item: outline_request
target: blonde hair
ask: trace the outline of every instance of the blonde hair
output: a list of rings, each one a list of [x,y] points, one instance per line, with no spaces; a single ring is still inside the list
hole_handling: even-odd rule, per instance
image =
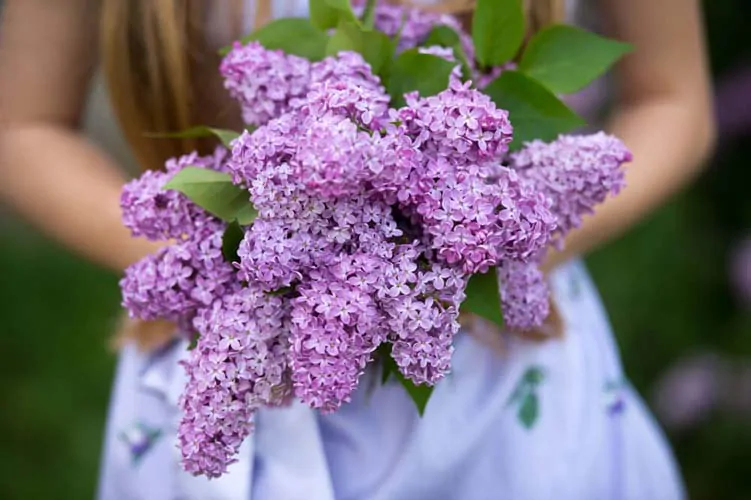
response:
[[[117,119],[141,166],[145,169],[161,169],[168,158],[195,150],[206,151],[213,146],[210,142],[191,139],[149,139],[145,133],[173,132],[201,123],[199,115],[202,88],[195,76],[199,67],[215,67],[219,64],[216,54],[206,46],[205,11],[215,3],[202,0],[103,0],[100,30],[100,46],[104,73]],[[175,327],[168,322],[148,322],[124,320],[118,336],[119,340],[132,339],[145,350],[155,347],[171,338]],[[562,20],[564,15],[564,0],[523,0],[528,15],[530,33],[548,24]],[[456,14],[467,22],[476,0],[445,0],[432,6],[432,10]],[[270,0],[257,0],[256,25],[261,25],[270,18]],[[241,0],[236,0],[231,19],[241,19],[237,10],[242,8]],[[405,4],[419,5],[416,1],[404,0]]]

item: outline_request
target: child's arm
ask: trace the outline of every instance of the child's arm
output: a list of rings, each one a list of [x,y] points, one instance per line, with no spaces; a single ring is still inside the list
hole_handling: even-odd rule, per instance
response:
[[[116,167],[78,131],[91,75],[95,65],[98,30],[98,2],[90,0],[7,0],[0,30],[0,199],[8,202],[34,224],[69,247],[106,266],[119,270],[155,249],[155,244],[131,237],[120,221],[119,195],[124,179]]]
[[[599,244],[619,235],[640,220],[695,177],[711,150],[714,139],[714,126],[709,77],[705,53],[699,0],[600,0],[607,15],[611,36],[633,44],[636,51],[626,57],[616,70],[617,106],[609,130],[624,141],[632,150],[635,161],[626,166],[627,188],[597,208],[594,216],[585,217],[583,226],[569,235],[563,253],[552,253],[545,266],[549,269],[573,256],[588,252]]]

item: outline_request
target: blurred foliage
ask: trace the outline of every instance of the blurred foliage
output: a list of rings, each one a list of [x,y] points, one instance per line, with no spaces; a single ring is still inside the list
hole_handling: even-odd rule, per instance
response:
[[[10,222],[0,214],[0,368],[3,383],[0,417],[3,439],[0,448],[0,499],[72,498],[91,498],[94,491],[108,395],[115,359],[107,344],[118,314],[117,277],[76,258],[20,223]],[[716,159],[697,183],[623,238],[591,255],[588,262],[614,324],[627,372],[637,388],[647,397],[656,378],[676,359],[699,349],[711,349],[735,358],[751,358],[751,316],[738,308],[728,284],[727,257],[734,242],[751,231],[751,204],[749,200],[751,141],[735,143]],[[693,500],[737,500],[751,498],[747,477],[751,454],[751,424],[733,416],[718,414],[699,428],[671,437]],[[721,75],[743,61],[751,61],[751,45],[745,42],[746,20],[751,17],[751,3],[746,0],[705,1],[714,72]]]
[[[100,271],[25,228],[5,223],[0,226],[2,241],[0,248],[0,368],[3,384],[0,401],[0,423],[3,439],[0,448],[0,498],[11,499],[59,498],[64,499],[93,498],[106,409],[115,356],[107,350],[107,335],[111,332],[118,313],[119,296],[116,277]]]

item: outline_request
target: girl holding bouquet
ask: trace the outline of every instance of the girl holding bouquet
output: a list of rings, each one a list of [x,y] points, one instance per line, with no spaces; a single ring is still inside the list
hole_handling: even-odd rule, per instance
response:
[[[663,500],[684,498],[679,473],[664,439],[637,394],[625,381],[610,326],[594,287],[578,257],[624,232],[695,177],[713,142],[713,129],[699,0],[599,0],[609,33],[636,46],[616,71],[616,99],[608,128],[629,146],[636,161],[627,169],[627,187],[569,234],[561,251],[550,251],[546,263],[554,312],[540,329],[512,334],[489,331],[481,321],[468,321],[467,334],[456,336],[451,373],[436,388],[422,418],[401,386],[376,384],[368,371],[348,404],[325,416],[297,403],[257,412],[254,434],[244,442],[226,474],[211,480],[182,471],[175,443],[179,413],[177,403],[186,378],[179,364],[189,351],[169,323],[136,322],[126,325],[107,429],[99,499],[169,499],[173,498],[270,499],[605,499]],[[164,245],[133,238],[122,224],[119,204],[123,180],[108,156],[86,142],[78,128],[89,81],[98,60],[103,64],[118,119],[144,169],[161,169],[166,159],[207,147],[196,139],[152,140],[143,132],[183,130],[197,123],[240,128],[243,122],[218,79],[216,50],[241,34],[276,17],[306,15],[306,0],[261,0],[245,2],[114,0],[7,0],[0,36],[0,114],[0,194],[29,220],[76,251],[118,272]],[[564,18],[570,7],[559,0],[531,0],[524,3],[533,31]],[[474,1],[421,2],[418,7],[462,16],[472,10]]]

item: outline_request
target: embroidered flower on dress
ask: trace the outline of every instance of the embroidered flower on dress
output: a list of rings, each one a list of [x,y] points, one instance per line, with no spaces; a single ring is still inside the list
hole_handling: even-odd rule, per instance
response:
[[[153,446],[158,439],[162,434],[161,430],[150,426],[139,421],[134,423],[129,427],[120,432],[118,436],[121,441],[127,446],[133,462],[136,465]]]

